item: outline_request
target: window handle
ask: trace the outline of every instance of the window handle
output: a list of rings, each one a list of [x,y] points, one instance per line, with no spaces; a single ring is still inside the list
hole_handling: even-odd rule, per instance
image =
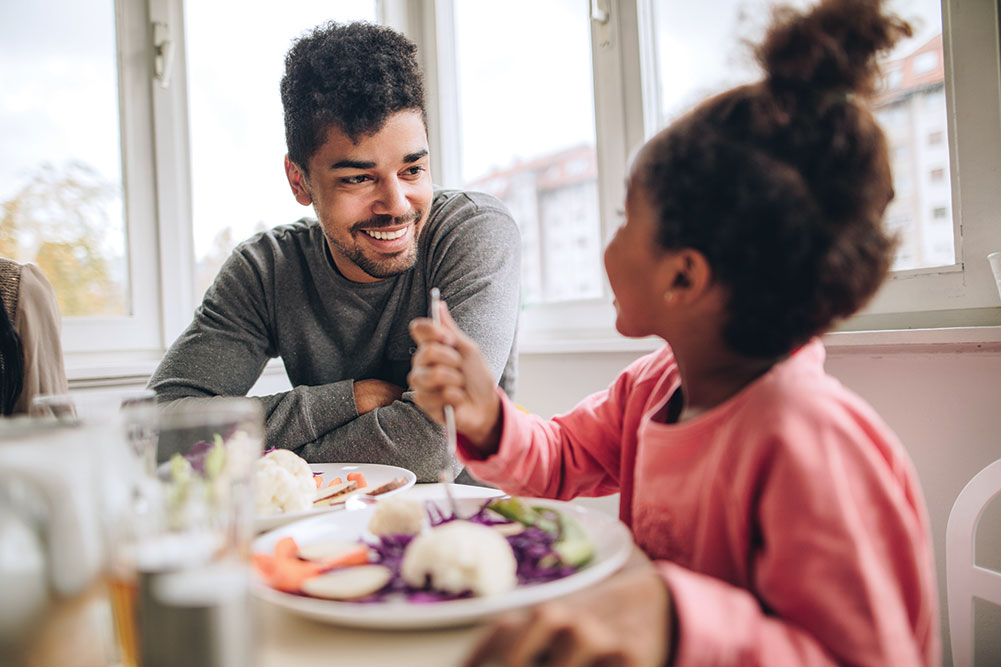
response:
[[[591,0],[591,19],[602,25],[606,24],[609,20],[610,15],[609,8],[609,0]]]
[[[154,78],[162,88],[167,88],[171,79],[174,57],[174,43],[170,36],[169,24],[161,22],[153,22],[154,69]]]
[[[610,49],[612,45],[610,16],[611,0],[591,0],[591,20],[597,24],[595,32],[597,44],[600,49],[605,50]]]

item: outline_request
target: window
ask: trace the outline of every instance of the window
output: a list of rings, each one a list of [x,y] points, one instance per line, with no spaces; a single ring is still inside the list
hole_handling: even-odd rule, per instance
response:
[[[931,71],[937,68],[940,61],[940,57],[938,51],[925,51],[915,55],[913,62],[913,70],[915,74],[923,74]]]
[[[656,32],[660,125],[666,124],[679,114],[708,95],[759,79],[760,73],[746,43],[734,38],[745,35],[755,44],[767,25],[759,19],[769,13],[749,11],[756,3],[745,0],[730,0],[710,6],[703,4],[654,3],[654,23]],[[917,129],[933,124],[945,125],[945,107],[918,103],[927,95],[945,99],[944,73],[939,65],[942,48],[940,11],[932,4],[905,7],[905,16],[920,9],[919,30],[914,37],[900,44],[886,59],[882,87],[872,103],[873,111],[884,126],[890,143],[890,153],[897,195],[891,215],[899,219],[906,217],[914,222],[914,226],[901,227],[898,232],[919,239],[928,220],[922,217],[924,195],[912,187],[912,174],[918,166],[928,161],[926,146],[917,140]],[[955,257],[936,254],[934,259],[909,254],[896,260],[895,269],[954,265]],[[944,181],[944,169],[932,171],[932,181]],[[910,214],[904,216],[901,208],[911,208]]]
[[[883,74],[884,79],[883,83],[884,87],[891,89],[899,86],[903,79],[903,72],[899,69],[886,69]]]
[[[522,233],[523,302],[527,305],[594,298],[602,296],[601,239],[598,201],[596,141],[594,123],[590,30],[587,8],[577,0],[553,0],[543,3],[530,0],[486,4],[480,0],[454,0],[452,4],[459,148],[453,168],[458,172],[457,186],[491,193],[507,203]],[[498,101],[517,99],[531,103],[503,104]],[[518,34],[518,48],[511,48],[512,34]]]
[[[375,1],[359,2],[312,0],[281,4],[260,4],[252,11],[235,11],[237,6],[227,2],[202,0],[185,3],[185,30],[189,67],[188,84],[189,118],[191,144],[192,222],[194,237],[196,299],[200,299],[234,246],[254,233],[313,214],[312,209],[299,205],[291,195],[282,167],[286,148],[279,84],[284,71],[284,56],[294,38],[324,21],[376,20]]]
[[[890,143],[896,198],[886,216],[902,237],[893,275],[867,310],[844,326],[857,329],[1001,322],[984,253],[1001,245],[1001,231],[986,217],[988,193],[998,188],[998,169],[979,169],[983,159],[996,166],[999,143],[998,104],[984,105],[982,99],[997,99],[997,66],[986,68],[982,76],[951,80],[951,72],[962,63],[997,62],[995,8],[986,3],[975,11],[954,12],[959,0],[947,0],[944,8],[935,0],[895,0],[890,7],[912,23],[916,33],[884,57],[885,76],[871,106]],[[770,16],[768,0],[729,0],[719,3],[668,3],[651,0],[609,1],[610,18],[603,22],[597,14],[590,20],[597,178],[597,223],[604,241],[614,226],[612,211],[620,204],[627,157],[645,138],[708,95],[760,77],[746,44],[757,42]],[[498,11],[489,28],[472,29],[462,18],[469,9],[462,0],[436,0],[434,7],[455,7],[455,21],[446,21],[456,33],[458,70],[474,58],[515,59],[519,51],[542,53],[553,31],[570,31],[579,17],[558,22],[539,17],[524,22],[528,9],[518,6],[508,11],[520,18],[517,26],[508,25]],[[566,288],[547,287],[551,296],[532,299],[523,316],[525,336],[573,337],[602,328],[596,322],[607,321],[609,294],[605,285],[598,300],[584,298],[575,276],[565,275]],[[554,103],[519,84],[542,77],[561,87],[587,59],[579,55],[568,68],[554,68],[552,58],[536,55],[532,71],[518,70],[518,84],[482,70],[480,82],[498,83],[490,98],[463,92],[464,74],[456,77],[460,98],[479,97],[479,106],[515,119],[527,107],[535,113],[540,127],[550,127]],[[587,106],[575,97],[556,105],[561,123],[575,122],[574,116],[586,116]],[[575,6],[578,16],[607,3],[559,3],[564,12]],[[518,34],[518,49],[503,49],[492,35]],[[546,282],[542,268],[526,267],[526,281]],[[464,126],[460,143],[470,142],[483,131]],[[965,185],[955,191],[965,198],[954,206],[951,173]],[[491,172],[483,176],[482,186],[506,187]],[[534,23],[548,24],[550,32],[535,37]],[[932,217],[944,200],[945,217]],[[503,131],[494,124],[487,134]],[[590,229],[592,218],[581,219]],[[534,235],[526,244],[540,243]],[[439,30],[438,39],[449,39]]]
[[[936,141],[924,143],[917,140],[924,128],[947,125],[941,10],[935,2],[927,2],[896,3],[896,7],[916,28],[915,36],[899,44],[885,59],[883,83],[871,106],[887,134],[897,195],[888,212],[888,218],[894,220],[902,241],[894,266],[898,271],[937,269],[952,271],[960,264],[955,253],[941,251],[952,239],[938,235],[934,253],[924,239],[931,235],[927,227],[944,219],[938,207],[934,218],[926,199],[933,194],[913,185],[920,166],[930,161],[929,147],[947,143],[940,129]],[[766,25],[760,17],[768,17],[761,2],[731,0],[722,4],[653,3],[659,106],[658,124],[665,124],[705,96],[761,77],[744,42],[734,37],[741,36],[755,43]],[[947,171],[942,167],[930,171],[932,183],[946,183]],[[934,197],[950,197],[950,191],[934,191]]]
[[[768,15],[766,0],[731,0],[712,4],[629,0],[484,3],[473,0],[308,0],[272,10],[257,2],[251,10],[220,0],[41,0],[35,3],[4,3],[0,16],[4,60],[0,65],[0,138],[4,147],[0,202],[21,201],[0,210],[0,252],[39,262],[56,285],[65,314],[63,333],[70,368],[133,360],[147,371],[187,322],[218,256],[254,230],[311,214],[288,197],[280,164],[284,151],[277,87],[282,55],[291,36],[328,18],[371,18],[401,28],[417,42],[426,73],[435,182],[447,186],[474,186],[504,197],[522,226],[526,260],[523,331],[528,339],[611,336],[614,317],[599,255],[617,223],[629,156],[654,131],[704,95],[755,76],[740,40],[755,39]],[[892,148],[898,200],[886,219],[904,235],[894,274],[864,313],[845,326],[858,329],[1000,324],[1001,312],[985,253],[1001,249],[1001,229],[992,218],[1001,184],[1001,81],[996,3],[924,0],[894,0],[906,18],[918,17],[916,37],[888,56],[891,70],[874,109]],[[210,174],[220,184],[207,191]]]
[[[114,20],[111,2],[66,3],[50,0],[20,7],[6,3],[0,13],[5,53],[18,55],[18,62],[8,62],[0,71],[0,106],[5,120],[0,125],[0,139],[5,147],[5,158],[0,165],[0,198],[3,202],[0,254],[39,265],[55,287],[62,313],[67,316],[121,316],[127,312],[128,262],[124,247],[126,237],[123,203]]]
[[[160,324],[154,263],[139,261],[140,257],[156,256],[151,229],[133,221],[152,218],[152,160],[147,147],[152,130],[139,111],[149,104],[123,83],[143,67],[127,61],[119,71],[119,54],[132,52],[138,45],[125,28],[136,20],[130,7],[121,8],[118,26],[113,0],[43,0],[35,3],[5,3],[0,10],[0,39],[4,45],[0,75],[0,139],[6,151],[0,169],[0,255],[38,264],[54,287],[64,320],[63,341],[66,351],[103,351],[112,338],[119,353],[159,347]],[[132,150],[137,159],[122,160]]]

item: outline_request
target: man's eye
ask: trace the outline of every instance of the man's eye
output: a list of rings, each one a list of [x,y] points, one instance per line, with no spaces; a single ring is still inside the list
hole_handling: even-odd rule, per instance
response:
[[[358,175],[342,178],[341,181],[346,184],[359,184],[369,179],[368,175]]]
[[[416,176],[420,174],[425,171],[424,167],[419,165],[415,165],[406,169],[404,172],[406,175]]]

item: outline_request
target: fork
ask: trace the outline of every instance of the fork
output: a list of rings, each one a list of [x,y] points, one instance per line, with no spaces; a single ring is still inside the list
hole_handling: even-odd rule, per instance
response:
[[[451,487],[454,479],[451,468],[451,463],[456,454],[457,442],[455,419],[453,405],[444,405],[444,412],[446,427],[448,458],[444,468],[439,471],[439,480],[443,484],[448,503],[454,517],[458,518],[458,508]],[[430,290],[430,308],[432,321],[436,324],[440,324],[439,306],[440,302],[440,290],[436,286]]]

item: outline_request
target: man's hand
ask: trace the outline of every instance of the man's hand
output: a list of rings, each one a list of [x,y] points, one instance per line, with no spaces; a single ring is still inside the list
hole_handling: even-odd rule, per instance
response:
[[[529,611],[506,615],[488,630],[465,663],[465,667],[500,665],[507,667],[529,667],[534,665],[596,667],[655,667],[664,665],[670,654],[671,618],[670,594],[663,581],[649,563],[636,567],[629,567],[599,584],[574,594],[542,604]]]
[[[385,407],[400,399],[404,393],[405,389],[391,383],[376,379],[355,380],[353,386],[355,403],[359,415],[367,413],[379,407]]]

